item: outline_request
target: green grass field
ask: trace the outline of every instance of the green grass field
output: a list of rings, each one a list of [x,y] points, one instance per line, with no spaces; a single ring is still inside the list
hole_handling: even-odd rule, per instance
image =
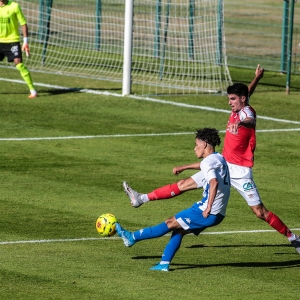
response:
[[[232,191],[226,218],[222,224],[196,237],[191,235],[185,238],[171,265],[170,272],[154,272],[149,270],[159,259],[170,236],[142,242],[128,249],[117,236],[105,239],[96,234],[95,224],[97,217],[104,212],[113,212],[124,227],[133,230],[157,224],[200,199],[202,191],[193,191],[168,201],[156,201],[133,210],[121,187],[123,179],[140,192],[148,192],[159,186],[190,176],[193,172],[188,171],[176,177],[171,173],[174,166],[197,161],[193,153],[195,129],[207,126],[219,128],[222,138],[229,113],[226,96],[172,96],[155,98],[166,102],[155,102],[149,99],[105,95],[104,91],[120,94],[121,84],[38,73],[31,74],[38,87],[39,98],[27,100],[28,93],[26,85],[11,80],[21,80],[16,70],[0,68],[0,147],[1,187],[0,251],[1,255],[0,274],[0,299],[42,299],[120,299],[141,299],[145,300],[172,299],[299,299],[300,256],[284,237],[256,218],[238,194]],[[256,159],[254,177],[266,207],[276,213],[296,233],[300,233],[299,185],[300,171],[300,78],[292,76],[290,96],[285,94],[285,77],[279,74],[266,72],[251,101],[258,114]],[[233,81],[251,82],[255,70],[230,69]],[[69,88],[62,91],[57,86]],[[210,107],[214,110],[206,110],[202,107]]]

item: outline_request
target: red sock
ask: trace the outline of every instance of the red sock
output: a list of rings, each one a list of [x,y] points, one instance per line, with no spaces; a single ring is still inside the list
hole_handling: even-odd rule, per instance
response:
[[[177,183],[173,183],[175,184],[170,184],[159,188],[147,194],[150,201],[153,200],[168,199],[170,198],[178,195],[182,193],[181,192],[178,187]]]
[[[280,233],[286,236],[286,237],[290,237],[292,234],[292,233],[288,227],[281,221],[279,217],[270,211],[268,213],[268,218],[267,216],[266,222],[272,227]]]

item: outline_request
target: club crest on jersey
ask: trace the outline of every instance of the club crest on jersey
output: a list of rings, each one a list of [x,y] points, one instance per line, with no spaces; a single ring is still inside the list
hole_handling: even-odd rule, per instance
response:
[[[244,191],[248,191],[254,189],[255,189],[255,187],[254,182],[250,181],[250,182],[245,183],[243,186]]]
[[[11,48],[11,52],[16,56],[19,54],[18,50],[18,46],[14,46]]]

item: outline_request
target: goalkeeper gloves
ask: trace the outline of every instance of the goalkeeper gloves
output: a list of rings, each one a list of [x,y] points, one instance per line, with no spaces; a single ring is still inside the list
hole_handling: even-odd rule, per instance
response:
[[[26,57],[30,57],[30,52],[28,44],[28,39],[29,38],[25,37],[24,36],[23,41],[22,51],[25,51]]]

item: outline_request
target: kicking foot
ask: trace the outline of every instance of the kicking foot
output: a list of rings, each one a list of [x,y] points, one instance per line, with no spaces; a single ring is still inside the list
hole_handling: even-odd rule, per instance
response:
[[[134,245],[136,242],[133,237],[133,233],[121,227],[122,226],[118,223],[116,223],[116,229],[117,233],[123,240],[124,244],[126,247],[130,247]]]

